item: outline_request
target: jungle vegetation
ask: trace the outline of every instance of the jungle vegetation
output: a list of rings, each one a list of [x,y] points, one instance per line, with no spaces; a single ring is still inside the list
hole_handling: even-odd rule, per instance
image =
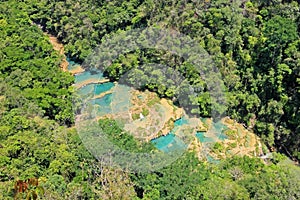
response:
[[[298,1],[278,0],[250,0],[238,1],[218,0],[214,1],[206,0],[132,0],[124,1],[116,0],[106,1],[84,0],[25,0],[21,1],[5,0],[0,2],[0,199],[26,198],[55,199],[245,199],[300,199],[300,185],[299,168],[286,161],[286,156],[296,161],[300,159],[300,37],[300,8]],[[65,50],[68,57],[80,63],[90,54],[95,47],[113,34],[148,26],[157,26],[176,30],[196,40],[209,53],[220,72],[226,88],[227,115],[241,123],[261,137],[269,149],[278,151],[266,165],[260,158],[238,157],[229,158],[216,165],[199,161],[193,152],[189,152],[172,164],[158,171],[144,174],[128,172],[105,165],[95,159],[84,147],[74,127],[74,112],[72,106],[74,89],[72,85],[75,77],[59,68],[62,58],[53,48],[43,30],[53,34],[65,45]],[[158,62],[166,63],[172,68],[181,72],[191,86],[199,89],[198,95],[190,100],[196,108],[193,113],[207,118],[211,114],[209,93],[205,81],[184,61],[158,50],[146,49],[129,53],[116,59],[105,73],[113,80],[117,80],[125,73],[143,64]],[[113,141],[127,149],[134,151],[142,145],[117,127],[112,129],[107,123],[115,125],[113,121],[105,120],[98,123]],[[175,88],[167,89],[163,77],[158,77],[158,81],[147,84],[147,88],[158,93],[162,97],[173,98],[177,92]],[[26,190],[15,190],[18,183],[29,186]],[[151,144],[144,147],[152,150]],[[44,192],[37,192],[41,187]]]

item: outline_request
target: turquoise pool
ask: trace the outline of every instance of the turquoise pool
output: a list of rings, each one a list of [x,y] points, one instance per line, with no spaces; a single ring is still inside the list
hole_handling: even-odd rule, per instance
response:
[[[196,137],[201,141],[199,142],[206,143],[214,142],[214,139],[212,138],[206,137],[204,134],[206,133],[201,131],[197,132],[196,133]]]
[[[175,134],[176,132],[180,127],[181,126],[185,124],[188,124],[188,120],[185,118],[184,117],[177,119],[174,123],[174,127],[170,132],[170,133]]]
[[[93,94],[94,90],[94,85],[92,84],[88,84],[90,85],[87,85],[83,87],[82,87],[79,89],[78,90],[79,95],[84,95]]]
[[[110,82],[106,82],[108,83],[96,84],[95,83],[94,89],[94,93],[95,95],[99,95],[100,94],[108,91],[112,88],[114,87],[114,83]]]
[[[187,148],[186,147],[185,143],[179,138],[175,135],[171,133],[170,133],[165,136],[162,136],[155,139],[151,140],[151,143],[158,149],[166,153],[172,152],[178,150],[176,151],[180,150],[182,151]]]
[[[114,112],[119,112],[123,111],[128,108],[130,102],[127,97],[129,97],[130,93],[130,88],[122,85],[118,85],[117,90],[114,94],[108,94],[100,98],[87,100],[95,106],[96,115],[101,116],[112,113],[112,108],[111,106],[113,100],[114,102]],[[182,139],[175,135],[176,132],[181,126],[189,123],[187,118],[182,117],[174,122],[174,127],[167,135],[156,138],[150,141],[155,147],[163,152],[168,153],[176,151],[184,151],[187,147],[187,146]],[[108,83],[96,84],[92,83],[82,87],[78,91],[79,95],[85,96],[91,94],[91,97],[95,95],[99,95],[112,89],[116,85],[112,82],[106,82]],[[90,79],[103,79],[103,72],[99,71],[86,71],[82,73],[75,75],[75,83],[79,84]],[[217,137],[222,140],[227,139],[227,136],[223,132],[228,128],[220,122],[215,122],[217,123],[213,123],[212,129]],[[205,132],[197,132],[196,137],[203,143],[209,143],[214,142],[214,139],[212,138],[205,137]],[[69,64],[68,69],[70,70],[75,68],[78,64],[68,59]],[[206,156],[208,161],[214,163],[218,162],[210,156]],[[207,118],[200,118],[205,123],[207,122]],[[137,98],[144,99],[140,94]]]
[[[179,119],[174,122],[174,126],[177,127],[175,126],[180,126],[186,124],[188,124],[188,120],[185,118],[183,117]]]
[[[112,94],[108,94],[104,96],[105,97],[99,98],[94,100],[95,104],[100,105],[98,106],[104,107],[110,105],[110,104],[112,100]]]
[[[73,61],[69,58],[66,59],[69,64],[68,66],[68,70],[72,70],[76,68],[78,65],[79,67],[79,64]]]
[[[99,71],[92,71],[94,72],[89,71],[85,71],[81,73],[75,75],[75,82],[76,84],[86,81],[90,79],[103,79],[103,73],[102,73]]]
[[[180,150],[184,150],[187,146],[179,137],[174,134],[179,127],[185,124],[188,124],[188,120],[186,118],[182,117],[174,122],[174,127],[167,135],[158,137],[158,138],[151,140],[155,147],[160,150],[167,153],[173,151]]]
[[[220,121],[217,122],[213,123],[213,127],[216,131],[220,133],[223,132],[229,128]]]
[[[110,82],[106,82],[108,83],[96,84],[89,84],[82,87],[78,89],[78,91],[80,95],[84,95],[91,94],[98,95],[105,92],[109,91],[110,89],[114,87],[114,83]]]
[[[223,140],[228,139],[228,136],[223,133],[222,133],[218,135],[218,138],[223,141]]]
[[[213,123],[212,127],[212,131],[214,131],[216,135],[219,138],[217,139],[224,140],[229,138],[223,133],[227,130],[228,130],[228,127],[225,125],[220,121]]]
[[[93,104],[98,106],[98,108],[96,114],[100,116],[103,115],[107,114],[112,113],[111,105],[110,105],[112,101],[112,94],[108,94],[104,96],[105,97],[95,99],[93,100],[92,101]]]

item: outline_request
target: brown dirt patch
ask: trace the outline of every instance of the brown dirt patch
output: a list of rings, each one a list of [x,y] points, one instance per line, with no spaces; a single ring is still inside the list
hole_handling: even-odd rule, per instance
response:
[[[49,38],[49,40],[52,45],[54,50],[58,51],[60,55],[63,55],[63,58],[61,63],[60,66],[61,67],[63,71],[67,71],[68,69],[68,67],[69,63],[67,62],[64,50],[64,47],[62,43],[54,36],[47,33],[45,33]]]

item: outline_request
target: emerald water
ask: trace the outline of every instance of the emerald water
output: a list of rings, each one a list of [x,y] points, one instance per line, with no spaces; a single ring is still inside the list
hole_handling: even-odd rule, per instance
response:
[[[220,133],[223,132],[229,128],[220,121],[217,122],[213,123],[213,129],[214,129],[218,132]]]
[[[94,84],[89,84],[82,87],[78,89],[79,96],[80,95],[88,95],[86,94],[92,95],[90,94],[96,95],[100,95],[100,94],[108,91],[114,87],[114,83],[110,82],[106,82],[108,83]]]
[[[224,141],[222,140],[228,139],[227,135],[225,133],[226,130],[228,130],[228,127],[220,121],[216,121],[218,122],[212,122],[212,125],[210,131],[210,132],[214,133],[209,135],[212,137],[209,137],[205,136],[206,131],[200,131],[196,133],[196,137],[201,141],[199,142],[206,143],[213,142],[217,140],[218,139]],[[208,125],[207,118],[202,118],[200,119],[204,124]],[[214,136],[211,136],[212,135]]]
[[[174,122],[174,127],[170,132],[170,133],[175,134],[178,129],[183,125],[188,124],[188,120],[184,117],[182,117],[178,119]]]
[[[218,135],[218,138],[223,141],[226,139],[228,139],[228,136],[223,133],[222,133]]]
[[[166,150],[168,145],[173,142],[173,141],[175,137],[175,135],[173,134],[167,134],[169,135],[159,137],[155,139],[151,140],[151,141],[155,146],[157,148],[161,150]]]
[[[112,95],[110,94],[105,95],[104,97],[95,99],[94,101],[96,105],[99,105],[101,107],[105,107],[109,106],[112,100]]]

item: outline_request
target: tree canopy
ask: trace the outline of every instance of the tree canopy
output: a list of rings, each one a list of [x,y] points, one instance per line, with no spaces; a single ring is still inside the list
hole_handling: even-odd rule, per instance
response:
[[[158,0],[99,1],[87,0],[27,0],[21,1],[5,0],[0,2],[0,199],[28,198],[51,199],[224,199],[300,199],[300,186],[299,167],[292,165],[282,153],[294,160],[300,160],[300,37],[300,21],[299,2],[279,0],[267,1],[260,0],[232,1],[218,0],[214,1]],[[227,115],[246,126],[250,130],[255,132],[271,150],[278,151],[266,165],[260,158],[236,157],[224,159],[217,165],[199,161],[194,152],[187,152],[172,164],[158,171],[143,174],[128,172],[102,164],[88,152],[82,143],[74,126],[74,113],[72,105],[74,90],[73,86],[74,78],[71,74],[60,69],[63,56],[53,49],[48,37],[43,31],[56,36],[64,45],[67,57],[79,63],[83,62],[96,46],[115,34],[149,26],[155,26],[180,32],[192,39],[207,52],[220,72],[226,88]],[[183,96],[192,107],[189,112],[198,116],[211,117],[213,104],[207,83],[190,63],[169,52],[152,49],[139,49],[118,57],[105,72],[111,80],[118,80],[129,71],[128,85],[146,80],[145,88],[155,92],[161,97],[173,99],[179,95],[176,83],[169,80],[161,72],[152,70],[150,63],[159,63],[168,66],[169,71],[177,71],[184,77],[183,88],[190,84],[197,94],[193,96]],[[153,145],[140,142],[116,126],[115,122],[109,119],[99,121],[99,125],[111,141],[125,149],[140,152],[153,150]]]

